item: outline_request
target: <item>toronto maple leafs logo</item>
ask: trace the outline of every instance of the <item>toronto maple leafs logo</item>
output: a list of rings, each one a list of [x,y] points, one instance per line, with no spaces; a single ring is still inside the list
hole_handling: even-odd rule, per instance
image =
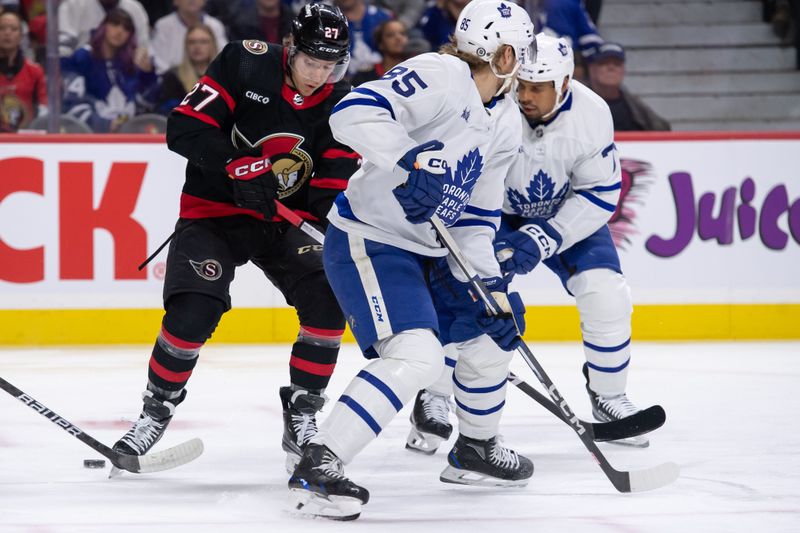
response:
[[[469,107],[465,107],[461,115],[461,118],[467,122],[469,121],[471,111],[470,111]]]
[[[511,16],[511,8],[504,3],[500,3],[502,4],[497,8],[502,18],[510,18]]]
[[[568,54],[568,48],[566,44],[562,42],[563,43],[559,43],[558,50],[562,56],[566,57]]]
[[[563,201],[569,189],[568,181],[556,192],[554,182],[545,171],[539,170],[532,178],[524,193],[513,188],[508,189],[507,194],[510,205],[519,216],[527,218],[548,218],[554,214]]]
[[[443,189],[443,198],[437,210],[438,215],[446,225],[452,225],[458,218],[470,200],[471,194],[477,180],[481,175],[483,167],[483,158],[479,149],[475,148],[464,156],[457,162],[455,172],[449,164],[446,170]]]

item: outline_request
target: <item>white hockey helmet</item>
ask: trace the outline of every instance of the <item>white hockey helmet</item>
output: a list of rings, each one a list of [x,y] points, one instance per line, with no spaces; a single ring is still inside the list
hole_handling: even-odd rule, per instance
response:
[[[538,33],[536,37],[537,49],[537,56],[534,62],[522,65],[518,75],[519,79],[530,82],[547,82],[552,81],[557,94],[556,101],[553,111],[558,110],[566,100],[571,90],[571,83],[574,71],[574,63],[573,50],[564,38]],[[561,94],[561,88],[564,78],[569,78],[568,90]]]
[[[527,12],[512,0],[472,0],[463,9],[457,21],[454,35],[457,49],[462,52],[471,54],[489,63],[495,75],[501,78],[513,78],[520,66],[534,62],[536,58],[536,44],[533,25]],[[517,65],[512,73],[503,75],[497,73],[491,63],[495,53],[503,44],[512,46],[516,55]]]

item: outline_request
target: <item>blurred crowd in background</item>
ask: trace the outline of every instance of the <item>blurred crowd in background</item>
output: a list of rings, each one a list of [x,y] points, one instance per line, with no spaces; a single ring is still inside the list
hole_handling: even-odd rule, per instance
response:
[[[291,21],[305,2],[294,0],[59,0],[58,13],[62,111],[69,131],[112,132],[164,131],[165,117],[193,87],[214,57],[230,40],[253,39],[289,45]],[[354,86],[380,77],[388,70],[411,56],[439,49],[454,31],[456,19],[469,0],[332,0],[350,20],[351,40],[350,80]],[[576,79],[589,86],[609,103],[617,130],[669,130],[670,124],[624,87],[625,51],[622,44],[605,41],[596,24],[602,8],[602,0],[518,0],[531,13],[538,30],[568,38],[576,53]],[[0,133],[44,128],[47,111],[47,87],[44,66],[46,47],[46,0],[0,0]],[[788,42],[797,39],[798,0],[764,0],[764,21],[772,23],[774,31]]]

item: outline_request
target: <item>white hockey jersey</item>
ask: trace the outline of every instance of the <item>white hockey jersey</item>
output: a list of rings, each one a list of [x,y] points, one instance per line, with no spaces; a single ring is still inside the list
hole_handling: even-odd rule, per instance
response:
[[[436,211],[482,278],[500,276],[500,271],[493,254],[492,241],[499,224],[503,199],[503,182],[509,166],[518,153],[521,140],[521,125],[517,106],[509,96],[496,99],[487,106],[483,105],[466,63],[452,56],[428,53],[413,58],[392,69],[381,79],[361,85],[340,101],[334,109],[330,122],[334,137],[362,155],[365,164],[351,177],[345,193],[339,196],[328,217],[331,223],[347,232],[423,255],[440,257],[448,253],[438,242],[430,224],[412,224],[406,220],[404,212],[392,193],[393,189],[407,180],[409,174],[395,164],[407,151],[428,141],[438,140],[444,143],[443,153],[448,167],[444,179],[444,198]]]
[[[614,139],[613,120],[608,106],[602,98],[577,81],[572,81],[572,90],[566,102],[553,118],[532,126],[520,112],[523,129],[523,142],[520,154],[512,165],[506,180],[506,189],[503,212],[527,218],[545,218],[561,235],[563,240],[559,253],[592,234],[607,222],[616,209],[621,186],[620,162]]]

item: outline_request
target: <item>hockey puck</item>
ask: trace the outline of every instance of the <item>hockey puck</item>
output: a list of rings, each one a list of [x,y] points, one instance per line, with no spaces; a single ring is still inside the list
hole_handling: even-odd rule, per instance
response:
[[[88,459],[83,461],[84,468],[96,469],[100,469],[105,468],[106,464],[106,460],[100,460]]]

